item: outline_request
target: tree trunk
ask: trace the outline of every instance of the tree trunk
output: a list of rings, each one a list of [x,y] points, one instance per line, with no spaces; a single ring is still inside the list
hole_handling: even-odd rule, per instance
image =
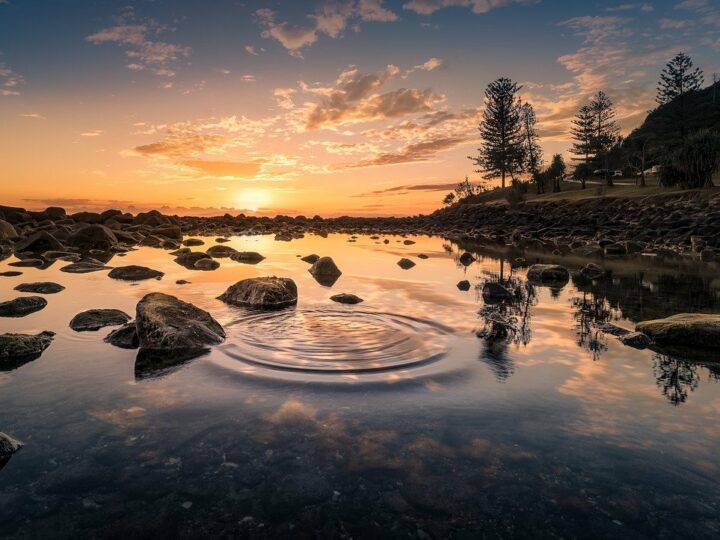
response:
[[[505,182],[506,174],[504,170],[501,173],[501,183],[503,190],[506,186],[506,180]]]

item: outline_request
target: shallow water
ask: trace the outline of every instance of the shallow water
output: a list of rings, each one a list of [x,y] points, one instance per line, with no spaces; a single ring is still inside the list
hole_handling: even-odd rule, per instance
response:
[[[177,265],[167,251],[143,248],[112,260],[109,265],[142,264],[166,273],[163,279],[131,283],[112,280],[103,272],[70,275],[59,271],[62,260],[44,270],[22,268],[22,277],[0,277],[1,301],[21,295],[11,289],[22,282],[55,281],[66,286],[43,310],[20,319],[0,319],[2,332],[57,331],[56,339],[40,358],[0,375],[0,428],[27,444],[0,470],[0,536],[51,538],[108,537],[449,537],[673,537],[712,538],[720,535],[720,363],[706,353],[676,356],[625,347],[615,338],[594,330],[594,323],[610,322],[631,329],[636,321],[686,311],[720,312],[720,281],[717,266],[642,258],[602,262],[613,278],[596,282],[572,281],[560,289],[532,286],[525,281],[525,268],[510,269],[515,256],[578,268],[587,261],[477,247],[478,260],[466,268],[458,261],[465,248],[440,238],[416,237],[413,246],[389,235],[390,244],[364,236],[332,235],[277,243],[272,237],[234,237],[228,245],[268,257],[255,266],[220,258],[221,268],[211,272],[192,271]],[[137,300],[150,291],[168,292],[207,310],[227,329],[227,342],[200,357],[158,364],[102,341],[110,329],[76,334],[67,324],[76,313],[89,308],[118,308],[132,314]],[[262,275],[293,277],[299,288],[298,308],[257,313],[223,304],[215,298],[238,279]],[[518,331],[509,342],[490,344],[476,337],[482,307],[515,319]],[[521,291],[521,301],[511,306],[485,307],[480,290],[484,282],[502,277]],[[298,255],[331,255],[344,273],[331,288],[317,284]],[[339,292],[355,293],[366,301],[352,307],[328,299]],[[418,263],[408,271],[395,264],[403,256]],[[471,281],[472,289],[464,293],[455,286],[462,278]]]

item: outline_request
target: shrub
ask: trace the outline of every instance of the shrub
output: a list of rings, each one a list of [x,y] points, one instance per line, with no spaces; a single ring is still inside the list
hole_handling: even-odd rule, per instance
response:
[[[689,136],[683,145],[674,156],[673,165],[681,174],[680,185],[686,189],[690,189],[713,186],[712,176],[720,167],[720,134],[705,130],[694,133]]]

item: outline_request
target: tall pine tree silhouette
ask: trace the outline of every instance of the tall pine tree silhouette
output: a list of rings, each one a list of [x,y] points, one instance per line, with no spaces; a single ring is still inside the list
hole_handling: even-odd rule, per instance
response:
[[[572,122],[571,134],[574,142],[569,152],[579,157],[573,159],[582,160],[588,167],[593,153],[594,121],[594,116],[592,108],[586,104],[581,107]],[[582,189],[586,189],[586,179],[584,174],[581,178]]]
[[[660,80],[658,84],[656,100],[660,105],[664,105],[678,98],[678,121],[680,129],[681,140],[685,140],[686,130],[685,95],[689,92],[699,90],[704,82],[703,72],[698,68],[693,68],[692,58],[680,51],[676,56],[667,63],[660,76]]]

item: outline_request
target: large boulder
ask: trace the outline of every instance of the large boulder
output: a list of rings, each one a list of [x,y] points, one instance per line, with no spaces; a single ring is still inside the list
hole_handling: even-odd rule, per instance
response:
[[[160,279],[165,273],[138,265],[129,265],[127,266],[117,267],[112,269],[108,274],[110,278],[129,281],[137,281],[151,279]]]
[[[152,232],[154,235],[163,237],[168,238],[174,240],[182,241],[183,237],[182,231],[179,226],[173,225],[165,225],[167,226],[155,227]]]
[[[315,278],[317,282],[324,286],[332,286],[338,279],[342,273],[331,257],[321,257],[313,263],[309,271],[311,275]]]
[[[216,245],[207,249],[207,254],[215,258],[219,258],[230,257],[238,252],[233,248],[229,246],[220,245]]]
[[[92,249],[107,251],[116,246],[118,242],[117,238],[111,229],[103,225],[93,224],[78,230],[71,235],[67,241],[68,245],[84,251],[88,251]]]
[[[636,325],[636,331],[644,333],[660,345],[680,347],[720,350],[720,314],[683,313],[662,319],[651,320],[641,322]]]
[[[0,368],[4,367],[3,359],[6,361],[28,357],[38,356],[52,343],[55,333],[49,331],[45,331],[35,335],[10,333],[0,334]]]
[[[291,278],[269,277],[249,278],[240,281],[231,286],[218,298],[224,302],[234,305],[268,309],[281,308],[297,304],[298,295],[297,286]]]
[[[65,289],[65,287],[59,284],[52,282],[36,282],[34,283],[25,283],[17,285],[14,289],[20,292],[42,294],[55,294]]]
[[[559,286],[564,285],[569,281],[569,272],[564,266],[549,264],[535,264],[530,267],[527,273],[527,279],[532,282],[538,284],[546,284]]]
[[[0,303],[0,317],[11,317],[15,318],[22,317],[43,309],[47,304],[47,300],[38,296],[24,296]]]
[[[63,244],[56,238],[46,231],[40,231],[33,234],[28,237],[17,242],[14,247],[16,252],[27,252],[39,253],[47,251],[52,251],[63,250],[64,248]]]
[[[69,326],[76,331],[95,331],[106,326],[112,326],[126,324],[132,317],[118,309],[91,309],[78,314],[70,321]]]
[[[13,225],[8,222],[4,220],[0,219],[0,240],[10,239],[14,239],[18,236],[17,232]]]
[[[225,338],[225,333],[221,325],[207,312],[173,296],[161,293],[150,293],[141,299],[136,308],[136,323],[138,339],[141,349],[163,351],[189,351],[206,349],[209,345],[215,345],[223,342]]]

